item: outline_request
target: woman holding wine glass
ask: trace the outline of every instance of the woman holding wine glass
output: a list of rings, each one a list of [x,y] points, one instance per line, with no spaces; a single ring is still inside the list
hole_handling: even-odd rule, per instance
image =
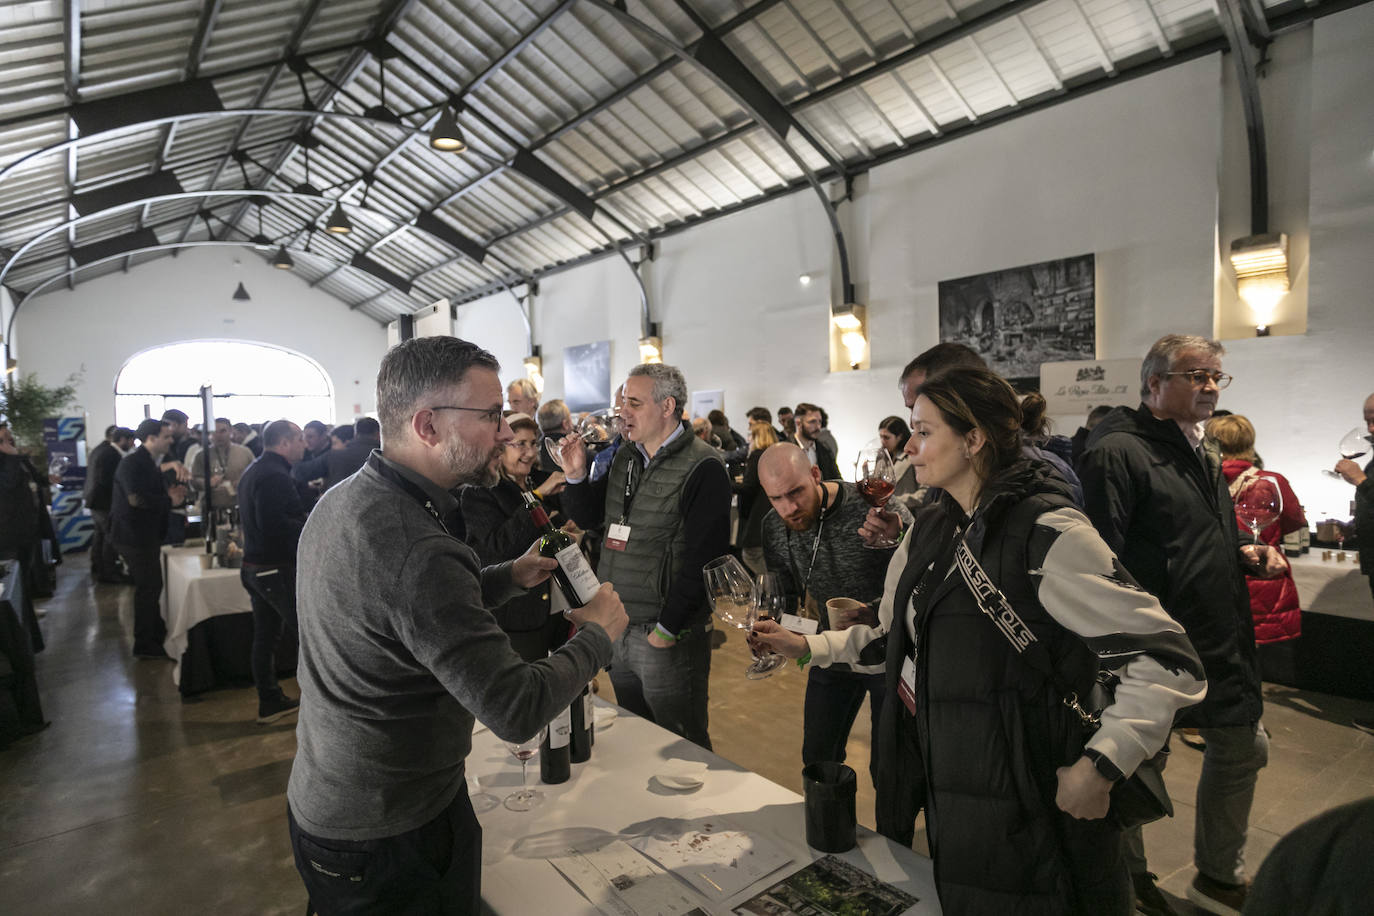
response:
[[[500,463],[500,478],[494,487],[463,486],[458,493],[466,527],[466,542],[474,549],[484,567],[520,557],[541,534],[524,505],[522,494],[529,491],[542,501],[555,524],[561,524],[559,496],[565,484],[562,471],[547,473],[534,467],[538,454],[538,426],[525,414],[511,414],[507,419],[515,438],[506,445]],[[550,615],[551,579],[492,610],[496,620],[509,637],[513,648],[526,662],[542,659],[567,639],[569,627],[562,615]]]
[[[1245,416],[1232,414],[1213,418],[1206,423],[1206,434],[1219,444],[1223,460],[1222,470],[1229,484],[1239,526],[1256,541],[1282,551],[1282,536],[1308,525],[1302,507],[1287,480],[1280,474],[1255,467],[1255,429]],[[1257,644],[1275,643],[1296,638],[1301,634],[1299,597],[1290,568],[1278,577],[1263,578],[1246,575]]]
[[[879,735],[878,830],[899,843],[911,843],[916,813],[924,808],[941,905],[946,913],[999,913],[1015,900],[1019,912],[1126,915],[1133,906],[1120,826],[1108,816],[1113,781],[1129,775],[1165,743],[1177,709],[1198,702],[1205,693],[1202,666],[1182,627],[1128,577],[1087,518],[1073,505],[1067,485],[1047,464],[1021,454],[1021,405],[1007,382],[984,369],[954,369],[928,379],[915,393],[908,453],[920,483],[941,491],[932,504],[921,509],[889,566],[877,624],[886,634],[886,696]],[[768,628],[754,637],[783,654],[800,656],[820,636],[837,662],[850,660],[845,631],[800,637]],[[1113,696],[1100,711],[1100,727],[1090,735],[1065,700],[1089,696],[1100,667],[1118,678]],[[1053,680],[1031,660],[1038,656],[1054,674]]]

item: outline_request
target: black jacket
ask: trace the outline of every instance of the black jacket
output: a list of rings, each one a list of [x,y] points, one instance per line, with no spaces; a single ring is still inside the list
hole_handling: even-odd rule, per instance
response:
[[[330,451],[325,457],[327,472],[325,476],[327,490],[358,471],[366,462],[373,450],[381,448],[380,438],[370,436],[355,436],[343,449]]]
[[[839,480],[843,478],[838,466],[836,458],[827,446],[817,440],[814,444],[816,457],[815,465],[820,469],[823,480]],[[805,447],[794,437],[788,440],[805,451]]]
[[[95,511],[109,511],[112,499],[115,473],[123,456],[121,452],[110,442],[102,441],[91,453],[88,460],[87,476],[83,496],[88,509]]]
[[[116,471],[112,493],[110,512],[111,539],[117,545],[131,547],[146,547],[159,545],[165,536],[172,504],[162,472],[146,448],[140,445],[121,459]]]
[[[1358,540],[1361,571],[1369,576],[1374,576],[1374,460],[1363,469],[1367,479],[1356,488],[1354,521]]]
[[[244,559],[247,563],[276,566],[295,565],[298,542],[306,520],[307,512],[290,473],[290,464],[282,455],[268,451],[258,458],[244,472],[239,483],[239,507],[244,536]]]
[[[878,829],[899,843],[910,844],[916,810],[924,808],[941,905],[945,914],[1105,915],[1129,912],[1129,900],[1119,829],[1109,820],[1079,821],[1057,809],[1057,769],[1077,761],[1084,745],[1084,731],[1049,683],[1020,659],[997,627],[984,615],[957,571],[949,573],[957,529],[968,521],[953,498],[942,491],[933,505],[919,511],[910,536],[916,537],[895,593],[886,664],[888,701],[883,706],[879,735]],[[1085,643],[1041,609],[1030,574],[1033,522],[1044,510],[1073,504],[1066,485],[1045,463],[1023,460],[986,486],[967,538],[971,551],[1047,650],[1060,676],[1086,696],[1099,661]],[[904,612],[913,602],[917,610],[916,717],[912,717],[896,693],[904,661],[914,651]]]
[[[1156,419],[1143,404],[1135,409],[1117,407],[1094,428],[1078,468],[1086,499],[1085,513],[1132,576],[1183,626],[1203,662],[1209,689],[1204,702],[1183,711],[1177,719],[1180,726],[1251,726],[1261,718],[1262,700],[1253,627],[1233,505],[1217,453],[1208,453],[1205,466],[1174,421]]]
[[[0,453],[0,557],[15,557],[28,561],[30,550],[43,533],[44,496],[47,492],[47,482],[26,456]]]
[[[476,553],[482,566],[486,567],[514,559],[526,552],[542,532],[536,527],[524,504],[520,488],[511,480],[503,476],[494,487],[462,486],[459,496],[466,533],[465,541]],[[545,627],[550,617],[550,580],[491,610],[502,630],[509,633],[538,631]]]

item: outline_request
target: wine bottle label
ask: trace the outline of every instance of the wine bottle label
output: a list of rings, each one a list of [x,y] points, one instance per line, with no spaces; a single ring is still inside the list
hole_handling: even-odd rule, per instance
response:
[[[590,691],[582,696],[583,708],[583,714],[585,726],[588,730],[592,730],[594,723],[594,712]]]
[[[551,749],[566,748],[569,744],[571,733],[571,708],[566,708],[549,723],[549,745]]]
[[[574,543],[557,552],[555,557],[572,586],[582,604],[588,603],[596,594],[601,584],[576,543]]]

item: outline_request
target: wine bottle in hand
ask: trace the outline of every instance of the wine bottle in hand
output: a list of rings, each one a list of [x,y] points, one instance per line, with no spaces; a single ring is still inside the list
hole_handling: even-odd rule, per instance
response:
[[[552,577],[571,608],[583,607],[595,596],[600,587],[600,583],[577,543],[568,533],[554,527],[543,507],[532,493],[524,492],[523,498],[535,524],[543,533],[538,546],[540,555],[555,559],[559,565],[552,572]]]

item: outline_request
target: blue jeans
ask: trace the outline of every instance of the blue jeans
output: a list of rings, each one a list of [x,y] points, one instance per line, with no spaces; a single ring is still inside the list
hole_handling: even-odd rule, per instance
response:
[[[281,694],[276,677],[275,650],[285,625],[295,632],[297,624],[295,581],[295,566],[260,566],[245,564],[240,572],[241,581],[249,594],[253,612],[254,633],[249,664],[260,700],[271,700]]]
[[[849,735],[866,693],[870,699],[871,735],[870,775],[876,785],[878,750],[879,721],[884,695],[885,676],[881,674],[858,674],[851,671],[825,668],[812,668],[809,673],[804,705],[803,741],[802,756],[804,765],[825,761],[844,762]]]
[[[288,806],[288,822],[295,862],[310,897],[310,911],[321,916],[345,914],[403,914],[413,916],[475,916],[480,912],[481,847],[482,831],[464,785],[447,808],[425,825],[399,835],[362,841],[336,840],[316,837],[301,830]]]
[[[676,644],[662,649],[650,645],[646,639],[656,624],[649,622],[631,622],[613,648],[613,658],[609,672],[619,705],[709,750],[711,746],[708,730],[708,687],[710,667],[710,633],[706,622],[685,628]]]

